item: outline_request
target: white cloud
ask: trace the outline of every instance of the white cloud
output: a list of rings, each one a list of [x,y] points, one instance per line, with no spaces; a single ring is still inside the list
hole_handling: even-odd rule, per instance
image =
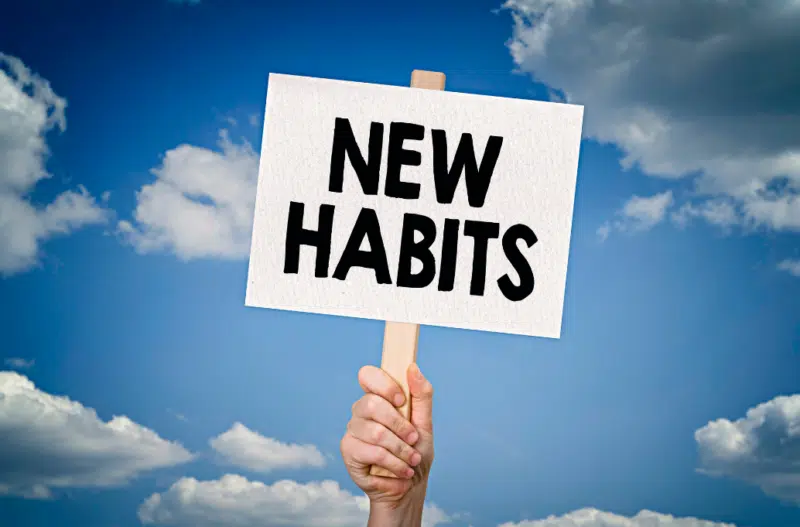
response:
[[[739,223],[740,219],[735,206],[729,199],[713,199],[711,200],[703,201],[697,204],[691,203],[684,203],[677,211],[672,214],[672,219],[678,226],[683,227],[687,225],[694,219],[699,218],[703,219],[709,223],[723,228],[727,228]]]
[[[778,263],[777,268],[782,271],[788,272],[794,276],[800,277],[800,259],[786,259]]]
[[[698,207],[701,212],[683,211],[689,215],[728,225],[736,223],[755,227],[800,232],[800,79],[795,50],[800,46],[800,5],[794,0],[777,0],[773,2],[709,2],[698,0],[676,3],[657,0],[618,0],[614,2],[590,0],[506,0],[504,6],[514,16],[514,34],[508,45],[518,68],[558,91],[569,101],[586,105],[584,135],[603,143],[615,144],[623,153],[621,164],[626,168],[636,165],[647,174],[669,180],[694,177],[696,199],[727,199],[732,209]]]
[[[54,130],[64,131],[66,127],[65,111],[67,102],[53,91],[48,81],[35,74],[18,58],[0,53],[0,164],[3,168],[0,172],[0,275],[9,275],[25,271],[37,265],[41,256],[40,244],[56,235],[66,235],[86,225],[104,223],[107,219],[107,212],[83,186],[61,193],[51,203],[44,205],[35,204],[30,196],[38,182],[51,177],[45,166],[49,153],[45,135]]]
[[[11,357],[4,360],[5,365],[11,368],[20,370],[32,368],[35,364],[35,359],[28,360],[23,358],[17,357]]]
[[[62,396],[54,396],[40,390],[26,377],[14,372],[0,372],[0,494],[10,494],[33,498],[49,498],[52,489],[74,487],[106,487],[124,484],[141,472],[188,462],[193,457],[180,444],[164,440],[155,433],[123,416],[116,416],[107,422],[102,421],[93,410]]]
[[[279,481],[270,485],[228,473],[219,480],[199,481],[193,478],[183,478],[176,482],[165,492],[152,494],[139,508],[138,515],[142,523],[180,527],[261,527],[265,525],[275,525],[313,527],[364,527],[368,516],[369,504],[367,496],[355,496],[343,489],[334,481],[311,482],[305,484],[287,480]],[[450,517],[438,508],[431,505],[425,507],[423,515],[423,527],[432,527],[450,522]]]
[[[742,206],[746,220],[757,226],[767,226],[779,230],[786,230],[800,232],[800,196],[796,194],[789,194],[779,195],[774,192],[762,192],[747,198]]]
[[[673,196],[671,190],[648,197],[632,196],[617,213],[618,219],[604,224],[597,231],[598,236],[602,242],[608,237],[611,231],[630,232],[638,232],[647,231],[663,221],[669,208],[673,203]]]
[[[227,132],[222,130],[217,150],[184,144],[166,152],[160,165],[150,170],[156,179],[153,183],[143,186],[137,194],[137,204],[132,221],[119,221],[118,228],[120,234],[140,252],[171,251],[183,260],[203,258],[244,259],[249,252],[258,170],[258,157],[249,143],[236,144],[231,141]]]
[[[800,395],[778,397],[748,410],[746,416],[733,422],[727,419],[716,419],[694,433],[698,445],[702,472],[714,476],[726,476],[757,485],[768,495],[800,504]]]
[[[325,466],[326,462],[324,457],[314,445],[285,444],[275,439],[265,437],[237,422],[227,431],[209,441],[211,447],[229,463],[238,467],[264,473],[279,469],[311,467],[321,468]]]
[[[630,220],[632,230],[647,230],[659,223],[664,219],[667,209],[673,202],[673,198],[671,190],[648,197],[633,196],[623,207],[621,212],[624,217]]]
[[[592,508],[584,508],[558,517],[554,516],[539,520],[528,520],[517,523],[507,522],[498,527],[736,527],[732,524],[713,522],[690,517],[681,518],[644,510],[632,517],[624,516],[602,511]]]

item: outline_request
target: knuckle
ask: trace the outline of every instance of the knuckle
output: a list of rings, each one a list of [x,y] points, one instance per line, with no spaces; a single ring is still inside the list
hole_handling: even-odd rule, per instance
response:
[[[373,414],[376,409],[376,401],[374,396],[368,395],[362,399],[365,412],[369,414]]]
[[[381,426],[376,424],[372,430],[372,438],[376,445],[377,444],[382,443],[386,437],[385,428]]]
[[[377,415],[380,411],[382,407],[382,400],[379,396],[374,394],[370,394],[366,401],[368,410],[371,416]]]

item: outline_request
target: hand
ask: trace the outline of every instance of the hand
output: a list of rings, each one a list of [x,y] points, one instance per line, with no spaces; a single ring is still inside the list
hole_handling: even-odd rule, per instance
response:
[[[377,511],[400,511],[406,515],[421,516],[427,485],[427,480],[434,456],[432,420],[432,406],[433,388],[416,365],[412,363],[407,372],[410,395],[411,420],[406,420],[397,409],[406,400],[401,388],[384,370],[371,366],[365,366],[359,371],[358,380],[366,394],[352,406],[352,417],[347,426],[347,431],[341,441],[341,451],[347,469],[354,482],[367,494],[371,504],[371,523]],[[381,466],[398,477],[394,478],[369,475],[371,465]],[[419,525],[418,521],[409,523],[384,520],[376,524]]]

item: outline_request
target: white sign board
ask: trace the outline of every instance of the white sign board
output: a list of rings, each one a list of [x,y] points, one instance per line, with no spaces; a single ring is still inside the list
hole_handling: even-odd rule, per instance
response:
[[[560,334],[583,111],[580,106],[294,76],[270,74],[269,81],[246,298],[248,306],[558,338]]]

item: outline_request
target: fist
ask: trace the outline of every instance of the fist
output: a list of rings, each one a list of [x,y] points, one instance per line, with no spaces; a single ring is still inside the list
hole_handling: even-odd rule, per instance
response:
[[[433,388],[416,365],[412,363],[407,372],[410,397],[410,420],[405,419],[397,408],[405,404],[405,396],[401,387],[384,371],[373,366],[365,366],[359,371],[358,380],[365,393],[352,407],[352,416],[340,445],[342,456],[349,474],[358,487],[362,489],[373,503],[400,501],[415,488],[425,487],[433,459],[432,398]],[[396,478],[371,475],[370,468],[374,464],[394,474]]]

